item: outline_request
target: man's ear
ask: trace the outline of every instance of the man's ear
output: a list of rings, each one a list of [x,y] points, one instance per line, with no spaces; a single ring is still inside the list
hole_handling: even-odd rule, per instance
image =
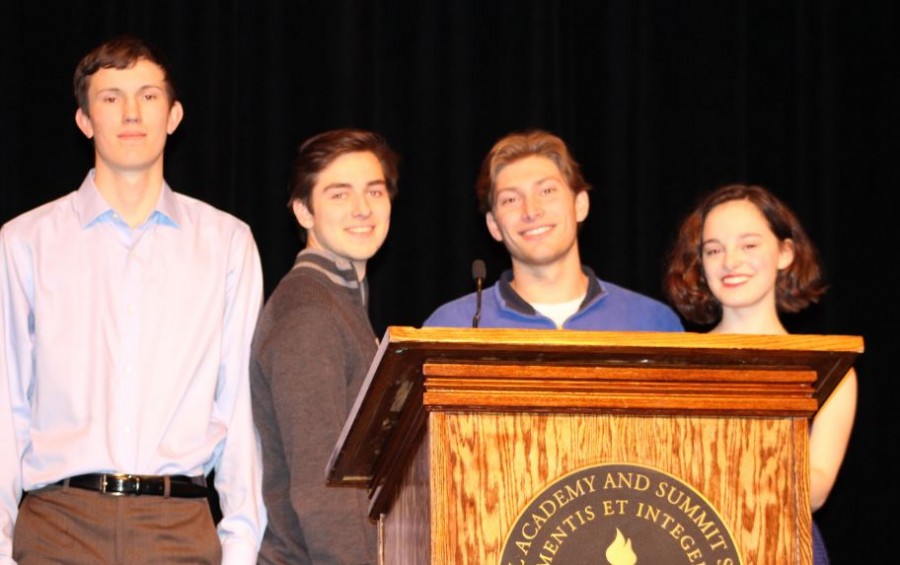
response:
[[[588,214],[590,205],[590,199],[586,190],[582,190],[575,195],[576,218],[578,223],[584,222]]]
[[[90,117],[85,114],[80,107],[76,110],[75,117],[75,121],[77,126],[88,139],[92,139],[94,134],[92,123]]]
[[[792,239],[788,238],[781,242],[779,246],[780,248],[777,266],[778,270],[782,270],[788,268],[793,262],[795,254],[794,253],[794,245]]]
[[[503,242],[503,237],[502,233],[493,216],[492,212],[488,211],[485,216],[486,224],[489,232],[494,239],[499,242]]]
[[[299,199],[295,199],[292,204],[292,210],[300,226],[307,230],[312,229],[314,222],[314,218],[312,213],[303,201]]]
[[[183,106],[179,101],[175,101],[170,109],[167,124],[167,132],[170,136],[175,131],[183,119],[184,113]]]

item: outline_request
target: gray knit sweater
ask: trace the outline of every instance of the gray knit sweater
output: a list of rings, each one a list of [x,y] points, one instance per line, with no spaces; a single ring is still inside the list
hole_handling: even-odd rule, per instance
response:
[[[263,492],[268,514],[268,525],[259,555],[259,563],[350,565],[375,564],[377,560],[376,526],[367,518],[367,497],[364,489],[325,487],[326,465],[378,346],[366,310],[366,281],[358,281],[352,264],[321,252],[305,250],[299,254],[292,270],[282,279],[263,309],[253,341],[250,373],[254,418],[261,437],[264,463]]]

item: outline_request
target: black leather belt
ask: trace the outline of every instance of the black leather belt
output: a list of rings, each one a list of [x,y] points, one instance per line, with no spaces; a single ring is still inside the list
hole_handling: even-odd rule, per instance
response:
[[[208,496],[205,477],[190,477],[181,475],[167,476],[155,476],[120,474],[86,474],[71,477],[58,482],[59,485],[95,491],[112,495],[142,495],[165,496],[184,498],[199,498]],[[166,493],[166,483],[167,479],[169,484]]]

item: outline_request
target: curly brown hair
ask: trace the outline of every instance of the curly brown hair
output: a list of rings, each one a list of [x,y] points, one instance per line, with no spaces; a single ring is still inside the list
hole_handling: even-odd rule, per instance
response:
[[[753,203],[765,217],[773,233],[780,242],[790,239],[793,243],[794,259],[788,267],[779,271],[776,281],[776,304],[779,312],[797,312],[818,301],[827,289],[822,278],[816,249],[796,216],[789,207],[765,188],[757,185],[729,184],[718,188],[701,198],[695,208],[682,222],[675,242],[668,256],[668,263],[663,283],[663,289],[670,301],[689,322],[706,325],[718,321],[722,313],[721,305],[710,290],[705,277],[702,262],[702,233],[706,217],[713,208],[728,201],[747,200]]]

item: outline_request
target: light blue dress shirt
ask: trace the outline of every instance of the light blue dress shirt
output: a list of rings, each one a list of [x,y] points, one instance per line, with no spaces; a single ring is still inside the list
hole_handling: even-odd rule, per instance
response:
[[[0,563],[11,559],[11,542],[20,494],[77,474],[103,472],[161,475],[206,475],[214,468],[223,517],[217,529],[223,545],[223,563],[253,563],[267,522],[261,495],[261,457],[251,412],[248,375],[250,343],[263,298],[262,276],[258,252],[249,227],[238,219],[195,199],[174,192],[164,183],[157,206],[144,225],[131,229],[113,210],[95,187],[92,170],[78,190],[9,221],[0,231],[0,463]]]

